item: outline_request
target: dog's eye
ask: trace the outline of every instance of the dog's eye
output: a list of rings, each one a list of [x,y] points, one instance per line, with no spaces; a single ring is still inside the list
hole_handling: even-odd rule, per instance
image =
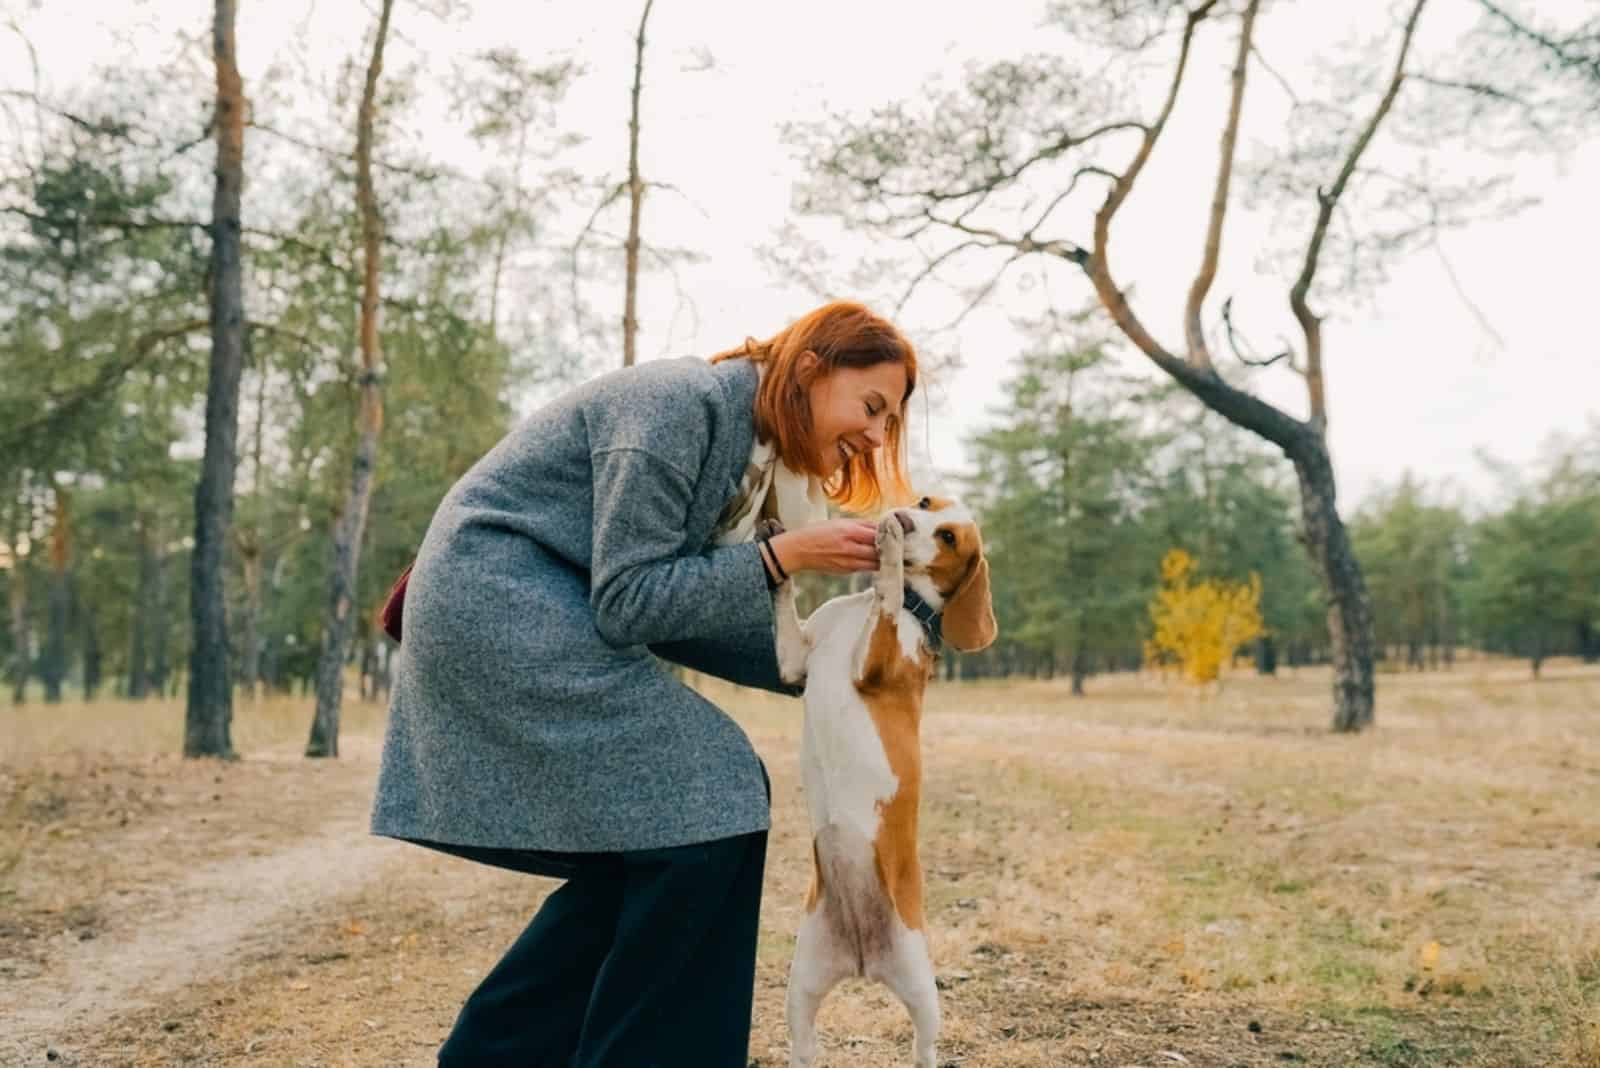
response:
[[[937,536],[939,540],[950,546],[954,546],[957,540],[956,535],[951,531],[947,529],[942,529],[937,532]]]
[[[931,497],[923,497],[918,503],[917,507],[921,510],[928,510],[931,505]]]

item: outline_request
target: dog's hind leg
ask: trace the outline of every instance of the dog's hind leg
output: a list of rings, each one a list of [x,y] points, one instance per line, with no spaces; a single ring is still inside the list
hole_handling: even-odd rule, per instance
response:
[[[811,1068],[817,1053],[816,1018],[823,999],[836,984],[854,971],[851,956],[840,943],[837,933],[828,922],[820,903],[802,918],[798,933],[796,950],[789,976],[787,994],[787,1018],[791,1042],[790,1068]]]
[[[936,1043],[941,1021],[937,987],[925,936],[922,932],[901,926],[896,932],[886,953],[867,967],[867,977],[884,983],[906,1007],[910,1015],[914,1031],[914,1068],[936,1068]]]

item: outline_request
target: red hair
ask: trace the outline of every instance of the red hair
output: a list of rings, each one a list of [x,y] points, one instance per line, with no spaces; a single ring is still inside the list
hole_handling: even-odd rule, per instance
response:
[[[779,458],[790,467],[823,478],[824,467],[811,436],[812,417],[807,390],[815,381],[841,367],[865,368],[892,361],[904,366],[907,386],[899,410],[904,413],[916,384],[917,366],[914,348],[893,324],[856,302],[836,301],[817,308],[763,342],[748,337],[742,345],[711,357],[711,363],[744,356],[766,367],[755,405],[755,424],[759,441],[774,441]],[[886,422],[884,446],[855,456],[824,484],[827,496],[848,511],[864,513],[911,499],[906,471],[903,418],[891,415]],[[818,358],[815,369],[808,371],[801,360],[807,352]]]

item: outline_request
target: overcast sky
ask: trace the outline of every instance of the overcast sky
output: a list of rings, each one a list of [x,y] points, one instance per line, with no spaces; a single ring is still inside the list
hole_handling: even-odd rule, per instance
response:
[[[708,352],[773,331],[814,303],[810,292],[768,274],[755,254],[789,217],[798,165],[779,138],[779,123],[915,97],[933,73],[957,80],[966,62],[1060,46],[1060,38],[1039,29],[1040,3],[935,3],[926,0],[813,0],[803,5],[724,0],[657,0],[650,24],[642,154],[646,176],[683,191],[651,196],[643,222],[647,239],[701,250],[707,262],[684,269],[681,280],[697,314],[673,318],[678,296],[665,276],[646,277],[641,314],[643,356]],[[1519,188],[1543,201],[1512,220],[1447,235],[1442,245],[1459,281],[1499,337],[1490,338],[1431,250],[1397,266],[1374,308],[1325,324],[1332,446],[1345,502],[1356,501],[1406,468],[1480,492],[1491,484],[1473,455],[1479,449],[1525,463],[1551,431],[1577,432],[1600,412],[1600,342],[1596,341],[1594,248],[1600,247],[1600,144],[1591,143],[1567,160],[1530,159],[1519,165]],[[517,47],[534,60],[569,54],[588,68],[563,107],[563,126],[589,136],[572,160],[594,172],[623,173],[636,3],[558,1],[472,5],[465,16],[444,25],[397,0],[395,60],[424,55],[434,70],[489,44]],[[1231,43],[1223,36],[1195,55],[1193,85],[1115,234],[1119,282],[1136,287],[1140,314],[1169,347],[1180,346],[1182,297],[1199,259]],[[1039,294],[1014,290],[968,319],[958,338],[964,370],[930,385],[931,420],[913,435],[942,470],[962,468],[964,437],[984,423],[1021,342],[1010,320]],[[46,0],[24,23],[47,71],[47,87],[78,80],[90,64],[128,53],[116,34],[138,24],[141,42],[209,25],[209,2],[161,0],[131,5]],[[319,63],[335,63],[360,50],[375,7],[345,0],[241,2],[239,38],[245,90],[311,26]],[[1287,81],[1308,78],[1318,48],[1356,32],[1385,2],[1276,5],[1262,27],[1262,46]],[[1266,347],[1292,332],[1282,284],[1253,274],[1254,255],[1267,223],[1235,209],[1211,311],[1230,292]],[[1450,48],[1469,9],[1464,0],[1439,0],[1425,16],[1419,47]],[[1286,102],[1257,71],[1246,117],[1268,131]],[[1304,390],[1290,373],[1263,375],[1259,390],[1299,414]],[[25,55],[12,38],[0,43],[0,82],[26,86]],[[1064,308],[1088,299],[1082,281],[1058,272],[1049,297]],[[461,132],[441,116],[428,127],[442,154],[461,156]],[[1580,10],[1587,0],[1540,0],[1541,11]],[[712,71],[693,71],[700,49],[715,57]],[[936,290],[922,305],[931,322],[940,300]]]

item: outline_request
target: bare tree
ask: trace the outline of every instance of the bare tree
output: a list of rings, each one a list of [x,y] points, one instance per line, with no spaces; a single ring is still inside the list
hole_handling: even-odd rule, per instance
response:
[[[372,182],[372,149],[378,86],[394,0],[383,0],[357,117],[356,180],[363,249],[363,284],[358,338],[361,356],[359,431],[350,487],[334,531],[332,573],[317,674],[317,706],[306,750],[307,757],[337,757],[344,662],[353,627],[359,558],[374,478],[383,413],[381,383],[383,360],[378,329],[380,262],[383,225]]]
[[[241,221],[244,97],[237,61],[235,30],[236,0],[215,0],[213,51],[216,71],[215,134],[217,153],[212,219],[209,304],[212,345],[207,391],[204,456],[195,498],[195,542],[192,557],[191,598],[193,632],[184,747],[185,756],[234,757],[231,739],[232,699],[224,584],[223,555],[233,511],[239,389],[244,357],[244,316],[242,292]]]
[[[654,0],[646,0],[635,36],[635,61],[629,122],[629,157],[627,178],[615,182],[607,175],[599,184],[599,199],[571,246],[571,303],[580,334],[589,334],[580,286],[582,275],[579,258],[595,235],[604,239],[611,250],[620,246],[623,252],[624,311],[621,319],[624,367],[633,365],[637,360],[639,278],[646,258],[653,267],[671,271],[679,303],[668,331],[669,339],[679,315],[687,311],[692,318],[696,313],[676,270],[678,264],[703,259],[700,254],[681,248],[667,248],[645,244],[642,235],[642,205],[647,191],[656,190],[684,194],[669,183],[646,180],[642,175],[639,157],[641,122],[640,114],[647,26]],[[624,237],[600,228],[601,218],[626,196],[629,207],[629,227]],[[679,69],[699,73],[715,69],[715,61],[702,49],[694,51],[691,63]]]
[[[1366,292],[1382,280],[1384,264],[1435,241],[1442,229],[1509,212],[1526,203],[1499,174],[1444,180],[1422,160],[1410,173],[1391,174],[1367,158],[1380,129],[1410,145],[1456,138],[1475,146],[1503,133],[1495,148],[1527,148],[1536,137],[1527,117],[1547,118],[1565,104],[1535,90],[1546,83],[1523,71],[1499,83],[1441,68],[1420,73],[1413,45],[1427,0],[1409,0],[1380,63],[1364,53],[1330,101],[1306,101],[1268,65],[1255,38],[1261,1],[1089,0],[1055,5],[1055,18],[1079,39],[1090,70],[1071,70],[1059,56],[1032,56],[970,72],[962,89],[931,96],[924,112],[891,105],[861,123],[840,119],[791,131],[808,156],[813,176],[801,199],[801,208],[916,247],[923,259],[902,292],[901,304],[957,262],[998,264],[968,296],[968,309],[991,296],[1008,268],[1028,256],[1064,263],[1087,281],[1108,317],[1144,356],[1214,411],[1281,448],[1296,470],[1301,492],[1302,537],[1323,584],[1334,673],[1334,729],[1356,731],[1374,722],[1373,622],[1365,584],[1340,517],[1328,444],[1323,321],[1317,302],[1331,291]],[[1161,140],[1186,83],[1193,46],[1203,28],[1234,23],[1230,90],[1198,268],[1181,310],[1185,345],[1174,349],[1157,339],[1113,268],[1114,225]],[[1292,264],[1286,297],[1302,341],[1267,359],[1253,359],[1223,302],[1225,333],[1240,363],[1291,368],[1303,378],[1308,400],[1305,417],[1292,416],[1223,374],[1207,336],[1205,308],[1221,256],[1249,71],[1254,64],[1268,71],[1295,102],[1291,120],[1266,147],[1254,171],[1258,197],[1286,204],[1281,232],[1304,235],[1284,256]],[[1152,118],[1133,115],[1140,77],[1154,63],[1164,64],[1163,90]],[[1075,204],[1088,216],[1089,241],[1047,234]],[[1333,285],[1316,285],[1336,242],[1343,267]],[[1107,190],[1091,213],[1078,193],[1096,182]],[[1422,82],[1404,122],[1396,121],[1404,89]]]
[[[624,366],[634,366],[636,353],[638,272],[641,215],[645,186],[640,177],[639,162],[639,113],[644,59],[646,26],[654,0],[646,0],[636,35],[635,62],[629,125],[629,159],[628,188],[630,200],[630,221],[625,247],[626,269],[623,323],[624,345]]]

